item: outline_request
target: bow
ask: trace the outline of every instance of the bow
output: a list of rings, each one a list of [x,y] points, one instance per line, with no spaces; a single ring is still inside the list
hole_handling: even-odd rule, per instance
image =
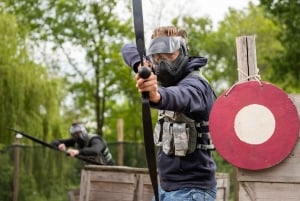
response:
[[[158,194],[158,189],[157,172],[155,152],[152,123],[151,115],[148,96],[148,92],[142,92],[142,113],[143,121],[144,141],[147,161],[150,177],[154,193],[155,199],[157,201],[159,201]],[[138,72],[141,77],[145,79],[149,77],[151,73],[148,67],[143,66],[143,61],[145,54],[144,34],[143,21],[142,0],[132,0],[133,10],[134,26],[136,41],[137,50],[139,54],[141,63],[141,67],[140,67]]]
[[[60,151],[57,147],[40,140],[31,136],[30,135],[25,133],[21,131],[16,130],[12,128],[6,128],[9,130],[22,135],[23,136],[27,138],[44,146],[55,150]],[[91,160],[80,155],[76,155],[75,157],[81,160],[91,164],[97,165],[101,165],[103,164],[96,162],[98,161]],[[69,155],[67,151],[63,151],[67,155]]]

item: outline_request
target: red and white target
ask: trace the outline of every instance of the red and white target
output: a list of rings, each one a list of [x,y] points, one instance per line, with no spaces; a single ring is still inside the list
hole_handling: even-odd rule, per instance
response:
[[[254,170],[269,168],[279,163],[288,156],[295,146],[299,133],[299,119],[296,107],[285,92],[271,84],[264,82],[250,81],[235,85],[226,95],[226,91],[217,99],[212,109],[210,116],[210,131],[212,139],[218,153],[226,160],[235,166],[240,168]]]

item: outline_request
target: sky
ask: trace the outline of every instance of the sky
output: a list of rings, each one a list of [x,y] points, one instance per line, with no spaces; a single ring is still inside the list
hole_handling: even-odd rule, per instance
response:
[[[185,10],[186,13],[193,13],[193,15],[198,16],[202,16],[207,15],[211,17],[214,21],[218,21],[223,19],[224,15],[228,10],[229,6],[230,7],[237,9],[243,9],[247,7],[250,0],[183,0],[183,5],[190,5],[192,6],[187,6],[185,7],[189,10]],[[174,0],[167,0],[170,5],[174,3]],[[258,4],[258,0],[251,0],[254,4]]]
[[[170,21],[175,17],[185,15],[190,15],[194,17],[208,17],[213,20],[214,27],[217,27],[219,21],[223,20],[226,13],[228,13],[229,8],[232,8],[240,10],[247,8],[250,1],[256,5],[259,3],[259,0],[142,0],[143,11],[143,15],[145,34],[145,40],[150,37],[151,32],[155,27],[165,25],[170,25]],[[123,11],[121,16],[132,17],[132,12],[127,15]],[[131,0],[129,0],[130,4]]]
[[[153,29],[157,26],[170,25],[171,19],[178,16],[186,15],[190,15],[196,17],[203,17],[208,16],[211,20],[212,18],[215,28],[219,21],[224,19],[224,15],[228,13],[229,7],[240,10],[247,8],[250,1],[257,5],[259,2],[259,0],[142,0],[143,12],[144,27],[145,33],[145,46],[149,43],[151,34]],[[120,19],[127,19],[132,17],[132,13],[127,11],[124,13],[126,4],[131,3],[133,0],[128,0],[126,1],[118,1],[118,4],[116,8],[116,12],[120,17]],[[72,49],[70,57],[77,59],[80,64],[85,60],[85,54],[80,50],[74,51],[74,48],[70,48]],[[58,53],[56,59],[65,61],[66,59],[61,57],[62,53]],[[47,57],[41,56],[42,60],[47,60]],[[47,48],[41,52],[48,52]]]

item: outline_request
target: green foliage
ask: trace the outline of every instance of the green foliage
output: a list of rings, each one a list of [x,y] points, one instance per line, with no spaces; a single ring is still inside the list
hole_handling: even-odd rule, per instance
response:
[[[276,23],[265,17],[263,9],[255,6],[250,2],[247,10],[241,10],[229,9],[229,12],[226,14],[225,19],[220,22],[217,30],[213,29],[211,20],[207,18],[201,18],[197,19],[189,17],[184,17],[182,26],[186,29],[189,34],[190,42],[190,50],[192,55],[198,55],[208,57],[208,63],[207,67],[203,69],[203,73],[212,84],[218,94],[228,88],[236,82],[238,77],[237,73],[236,44],[235,39],[240,36],[251,35],[256,35],[257,61],[258,67],[263,80],[270,81],[274,75],[273,70],[269,62],[270,59],[274,58],[274,53],[283,49],[280,42],[277,40],[276,36],[280,31],[280,30]],[[178,23],[178,20],[173,22]]]
[[[19,162],[18,183],[19,188],[18,197],[20,201],[63,201],[67,200],[67,192],[73,189],[79,188],[80,180],[80,175],[81,165],[80,161],[72,158],[69,158],[63,154],[43,147],[37,146],[36,147],[20,146]],[[2,190],[0,193],[0,200],[12,200],[14,170],[13,166],[15,146],[9,146],[0,153],[0,161],[2,165],[0,167],[0,186]]]
[[[0,129],[1,149],[14,142],[14,134],[6,129],[13,128],[27,132],[31,134],[35,137],[46,141],[51,140],[55,137],[61,137],[61,132],[63,125],[60,113],[60,103],[63,97],[64,93],[61,89],[62,81],[54,76],[49,74],[45,68],[33,62],[29,57],[27,52],[26,39],[22,37],[26,34],[18,29],[19,27],[14,16],[7,14],[0,14],[0,38],[1,42],[0,51],[0,91],[2,95],[0,98],[1,105],[0,110]],[[45,200],[66,200],[65,193],[63,198],[57,199],[58,195],[53,192],[54,188],[49,188],[47,182],[51,181],[62,186],[70,186],[65,183],[61,183],[59,179],[65,175],[68,169],[65,164],[59,168],[47,169],[57,161],[53,159],[46,153],[40,156],[41,152],[27,152],[25,148],[21,154],[20,166],[25,169],[20,169],[20,190],[19,195],[21,201],[34,200],[38,201]],[[1,173],[6,175],[0,175],[0,185],[4,192],[0,194],[0,200],[12,200],[13,179],[13,169],[10,162],[12,158],[5,156],[0,153],[1,167]],[[48,179],[40,180],[41,176],[47,178],[49,171],[54,171],[59,174]],[[21,141],[25,144],[32,144],[33,142],[23,138]],[[67,189],[61,189],[58,193],[64,193]],[[57,197],[48,199],[51,195],[55,195]]]
[[[66,55],[68,59],[68,65],[72,66],[72,71],[67,73],[66,78],[69,84],[68,92],[72,93],[73,105],[69,105],[65,109],[64,114],[69,116],[65,118],[74,120],[79,119],[89,122],[96,122],[97,126],[96,133],[103,136],[104,124],[109,132],[111,128],[116,126],[105,120],[111,118],[110,106],[118,103],[119,93],[131,94],[133,84],[130,88],[127,83],[132,83],[132,76],[129,72],[129,68],[123,68],[124,64],[120,54],[121,45],[123,45],[124,37],[132,37],[132,27],[128,26],[128,22],[122,24],[114,12],[116,5],[116,0],[105,0],[98,2],[80,0],[80,1],[25,0],[17,1],[7,1],[3,10],[16,14],[18,22],[29,28],[30,32],[30,39],[37,42],[42,41],[54,43],[54,50],[61,49],[66,52],[65,45],[69,45],[80,48],[86,55],[85,66],[76,63],[76,59]],[[54,64],[63,70],[62,64]],[[136,98],[136,95],[128,98]]]
[[[74,165],[81,162],[77,159],[69,158],[62,153],[56,152],[52,150],[43,147],[37,146],[32,148],[23,149],[21,155],[22,170],[21,175],[25,176],[24,181],[20,181],[22,185],[27,185],[23,188],[29,190],[28,192],[23,192],[25,197],[29,200],[32,199],[31,196],[42,200],[49,200],[53,201],[60,200],[66,200],[66,193],[70,187],[76,184],[77,189],[80,182],[80,174],[73,170],[78,169],[80,170],[81,166]],[[33,186],[34,191],[30,190],[30,186]],[[29,160],[33,164],[28,165]],[[41,180],[42,177],[45,180]]]
[[[37,137],[48,140],[52,138],[51,134],[60,130],[60,116],[59,112],[60,102],[62,98],[62,93],[59,89],[61,84],[59,80],[49,76],[46,69],[30,61],[26,49],[25,40],[21,38],[18,33],[16,21],[15,21],[13,16],[7,15],[0,15],[0,26],[7,26],[4,30],[6,31],[0,34],[0,40],[3,42],[0,48],[0,52],[6,52],[0,63],[0,90],[1,94],[6,94],[0,97],[1,106],[0,109],[0,129],[2,142],[6,144],[12,142],[13,135],[7,131],[8,127],[19,129],[23,129],[31,132],[36,133]]]
[[[8,164],[9,159],[9,155],[4,155],[1,151],[0,154],[0,159],[1,163],[0,170],[0,185],[1,189],[0,194],[0,200],[13,200],[12,192],[12,188],[13,184],[12,180],[13,176],[13,167],[9,162]]]
[[[277,35],[278,40],[280,41],[284,48],[276,52],[274,58],[268,60],[272,66],[273,70],[273,75],[270,80],[277,83],[286,91],[292,93],[299,92],[300,82],[299,83],[300,75],[300,71],[299,69],[300,63],[299,59],[300,53],[300,2],[296,0],[279,1],[269,0],[260,0],[261,5],[265,8],[267,12],[266,15],[269,19],[277,23],[281,31]]]

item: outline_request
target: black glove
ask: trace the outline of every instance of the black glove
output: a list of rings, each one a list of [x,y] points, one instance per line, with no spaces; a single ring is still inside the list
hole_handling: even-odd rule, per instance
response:
[[[51,142],[50,145],[57,148],[60,143],[60,141],[56,140],[55,140]]]

